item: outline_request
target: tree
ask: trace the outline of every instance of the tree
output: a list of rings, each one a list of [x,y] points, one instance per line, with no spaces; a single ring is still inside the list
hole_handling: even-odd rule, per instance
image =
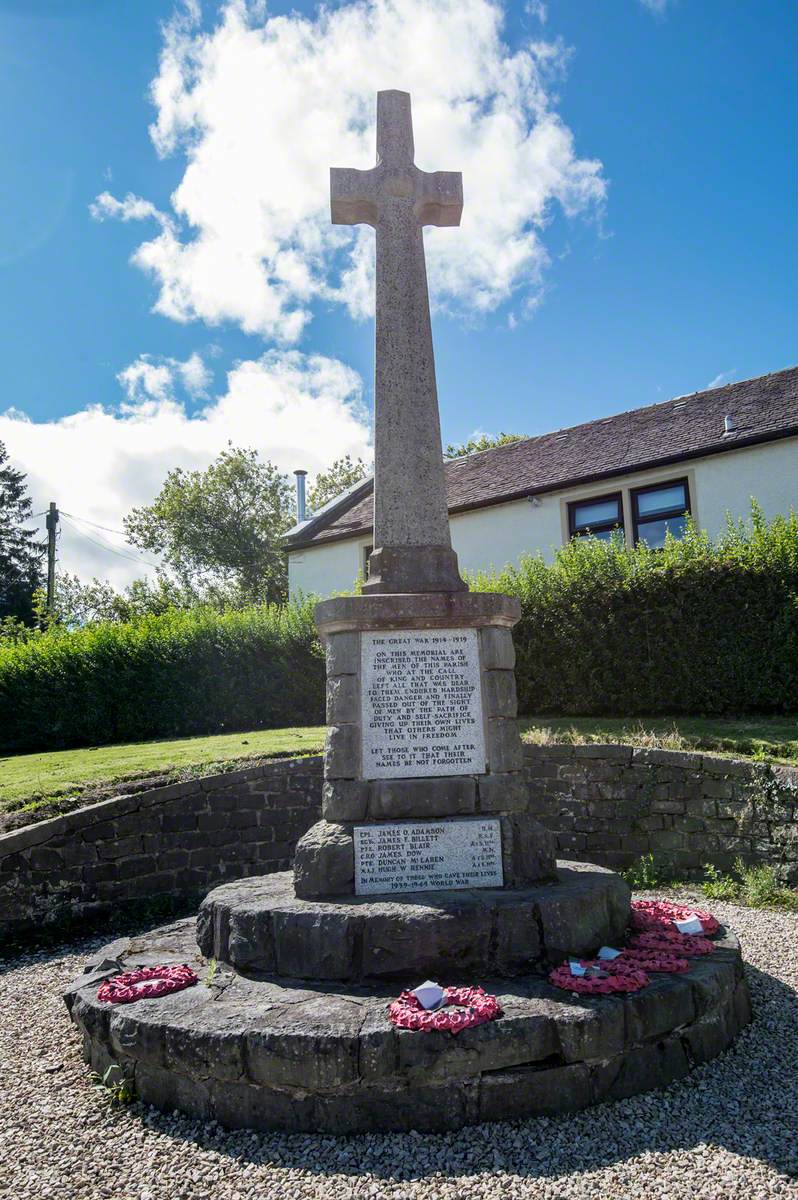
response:
[[[289,481],[271,462],[261,462],[256,451],[228,446],[206,470],[186,471],[180,468],[170,471],[153,504],[133,509],[123,522],[131,543],[146,551],[159,553],[181,587],[201,595],[212,591],[233,592],[249,603],[284,600],[287,589],[286,555],[282,543],[283,535],[294,522]]]
[[[162,573],[153,578],[145,577],[136,579],[121,592],[116,591],[110,583],[94,578],[86,584],[76,575],[58,573],[56,580],[55,618],[59,625],[71,629],[97,622],[129,621],[140,616],[161,614],[171,609],[185,610],[204,605],[219,611],[234,607],[242,607],[246,602],[234,588],[223,590],[210,588],[201,593],[191,587],[186,587]]]
[[[82,626],[92,622],[118,619],[117,604],[120,596],[109,582],[93,578],[89,583],[85,583],[75,574],[63,573],[59,571],[56,576],[54,616],[59,625],[69,629]]]
[[[0,619],[11,617],[27,623],[32,621],[34,613],[34,593],[41,585],[41,564],[46,544],[38,540],[36,531],[24,528],[24,523],[30,519],[32,503],[27,493],[26,476],[10,466],[5,445],[0,441]]]
[[[336,498],[349,488],[364,479],[368,473],[367,465],[359,458],[354,462],[349,454],[333,462],[327,470],[319,473],[313,485],[308,489],[308,507],[311,512],[316,512],[330,501]]]
[[[468,442],[460,444],[449,444],[444,450],[444,458],[449,459],[464,456],[521,440],[526,436],[523,435],[502,432],[496,435],[484,434],[471,438]]]

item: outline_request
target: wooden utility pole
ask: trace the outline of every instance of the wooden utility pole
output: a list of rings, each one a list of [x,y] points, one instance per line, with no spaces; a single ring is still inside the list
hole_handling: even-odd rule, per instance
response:
[[[56,536],[59,518],[59,513],[55,502],[51,501],[46,517],[46,526],[48,537],[48,546],[47,551],[48,561],[46,606],[48,615],[52,616],[54,607],[55,591]]]

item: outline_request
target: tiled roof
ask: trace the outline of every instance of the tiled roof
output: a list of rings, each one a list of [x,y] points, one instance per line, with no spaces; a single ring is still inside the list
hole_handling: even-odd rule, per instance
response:
[[[798,433],[798,367],[678,398],[447,461],[445,467],[449,512],[462,511],[556,490],[635,471],[727,451],[753,443],[768,441]],[[288,541],[291,549],[368,533],[373,526],[373,487],[366,484],[300,528]],[[734,432],[724,436],[724,417],[732,417]]]

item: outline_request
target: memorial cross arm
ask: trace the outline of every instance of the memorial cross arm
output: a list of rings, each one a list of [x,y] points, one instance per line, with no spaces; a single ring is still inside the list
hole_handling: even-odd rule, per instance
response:
[[[446,171],[426,172],[415,166],[410,97],[408,93],[397,91],[378,92],[377,111],[377,165],[372,169],[330,168],[331,219],[333,224],[367,224],[377,227],[382,207],[391,201],[410,200],[419,225],[456,226],[460,223],[463,206],[462,173]]]

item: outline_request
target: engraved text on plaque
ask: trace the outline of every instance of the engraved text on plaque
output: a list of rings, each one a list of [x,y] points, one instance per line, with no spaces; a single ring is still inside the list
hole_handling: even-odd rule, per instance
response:
[[[355,892],[359,895],[399,892],[503,886],[500,822],[497,818],[467,820],[384,823],[354,827],[355,871]]]
[[[431,629],[427,630],[397,630],[362,634],[362,776],[369,779],[484,773],[485,754],[477,631],[473,629]]]

